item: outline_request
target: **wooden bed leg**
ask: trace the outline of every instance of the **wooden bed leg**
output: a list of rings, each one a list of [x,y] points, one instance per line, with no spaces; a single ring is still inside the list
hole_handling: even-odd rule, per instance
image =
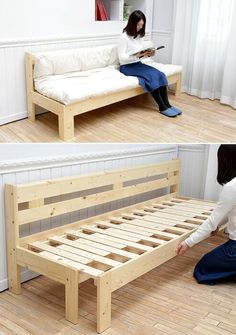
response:
[[[17,247],[19,244],[19,227],[17,221],[16,208],[18,208],[17,201],[17,196],[16,187],[12,185],[7,185],[6,183],[5,190],[5,197],[6,219],[6,224],[7,246],[7,252],[8,274],[8,282],[10,291],[16,294],[21,294],[21,267],[17,263]]]
[[[79,275],[77,270],[69,269],[71,270],[68,269],[67,281],[65,284],[65,317],[66,319],[74,324],[78,324],[78,308],[79,306],[78,302],[79,298]]]
[[[28,117],[30,121],[34,122],[35,120],[35,113],[36,115],[35,108],[36,106],[33,102],[32,104],[32,100],[28,95]]]
[[[21,266],[14,264],[14,268],[11,264],[12,263],[11,259],[8,265],[8,274],[9,290],[15,294],[21,294]]]
[[[63,140],[65,141],[73,138],[74,136],[74,115],[68,110],[64,109],[58,116],[59,126],[59,137]]]
[[[174,91],[175,96],[179,96],[181,93],[181,83],[182,81],[181,74],[179,74],[178,78],[176,83],[175,92]]]
[[[107,274],[98,278],[97,279],[97,332],[100,333],[111,327],[111,285],[110,274]]]
[[[26,78],[27,96],[27,101],[28,113],[28,117],[30,120],[31,121],[35,121],[35,105],[32,101],[32,93],[34,90],[34,78],[33,72],[34,66],[34,62],[33,58],[31,54],[27,53],[26,56],[25,60],[26,62]]]

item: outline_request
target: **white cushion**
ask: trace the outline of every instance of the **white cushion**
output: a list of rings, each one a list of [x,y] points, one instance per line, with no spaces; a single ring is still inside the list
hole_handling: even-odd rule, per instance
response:
[[[36,79],[46,77],[52,75],[57,75],[80,71],[86,71],[91,69],[105,67],[111,65],[118,64],[117,45],[104,45],[106,46],[86,47],[86,48],[59,50],[40,53],[34,53],[35,58],[34,77]]]

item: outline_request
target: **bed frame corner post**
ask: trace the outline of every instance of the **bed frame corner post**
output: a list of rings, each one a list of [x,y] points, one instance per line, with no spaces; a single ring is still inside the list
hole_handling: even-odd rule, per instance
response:
[[[179,96],[181,94],[182,78],[182,74],[180,73],[179,72],[178,77],[176,82],[175,93],[174,92],[175,96]]]
[[[100,333],[111,327],[111,292],[112,294],[111,287],[111,276],[110,274],[106,274],[97,278],[97,332]]]
[[[28,117],[31,121],[35,121],[35,105],[33,102],[34,82],[33,70],[34,66],[34,57],[30,53],[26,53],[25,57],[26,73],[26,83],[27,97],[27,101]]]
[[[65,286],[65,317],[66,319],[74,324],[78,324],[78,318],[79,298],[79,275],[78,270],[76,270],[69,268],[68,267],[67,272]]]
[[[69,107],[64,106],[63,110],[61,110],[58,116],[59,128],[59,136],[62,140],[66,141],[72,139],[74,136],[74,116]]]
[[[9,290],[16,294],[21,294],[21,266],[17,264],[17,248],[19,245],[19,226],[17,220],[17,193],[15,187],[12,185],[5,185],[5,191],[6,225],[7,247],[8,276]]]

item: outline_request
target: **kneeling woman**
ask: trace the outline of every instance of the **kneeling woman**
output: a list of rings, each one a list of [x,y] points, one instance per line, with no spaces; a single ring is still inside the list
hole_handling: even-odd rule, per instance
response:
[[[215,284],[229,279],[236,278],[236,145],[232,144],[224,144],[219,147],[218,154],[218,171],[217,180],[223,187],[217,206],[214,210],[209,218],[193,233],[186,240],[181,242],[177,248],[177,254],[182,255],[191,247],[197,243],[208,237],[212,234],[215,235],[222,224],[228,219],[228,224],[229,240],[203,256],[194,269],[194,276],[199,284]]]
[[[146,16],[140,11],[133,11],[130,16],[126,27],[125,27],[121,36],[118,48],[118,53],[120,65],[120,72],[128,76],[134,76],[138,77],[139,83],[144,89],[145,91],[149,92],[157,103],[161,114],[170,117],[174,117],[181,114],[183,111],[171,106],[168,97],[168,93],[167,89],[168,83],[167,79],[164,73],[151,66],[145,64],[140,61],[140,58],[154,56],[154,51],[150,52],[140,53],[134,56],[133,54],[143,49],[143,39],[145,35]]]

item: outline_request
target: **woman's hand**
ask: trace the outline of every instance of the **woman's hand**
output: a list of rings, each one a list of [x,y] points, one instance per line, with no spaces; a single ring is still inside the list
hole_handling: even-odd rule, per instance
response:
[[[152,51],[148,51],[147,54],[148,57],[151,57],[155,55],[155,50],[150,50]]]
[[[147,57],[148,52],[139,52],[137,55],[138,58],[142,58]]]
[[[150,50],[152,51],[141,52],[136,56],[139,58],[150,57],[154,56],[155,52],[155,50]]]
[[[183,255],[189,248],[189,246],[185,243],[187,242],[183,241],[177,246],[176,251],[177,255]]]
[[[211,232],[211,236],[216,236],[218,234],[219,230],[219,228],[215,229],[217,230]]]

